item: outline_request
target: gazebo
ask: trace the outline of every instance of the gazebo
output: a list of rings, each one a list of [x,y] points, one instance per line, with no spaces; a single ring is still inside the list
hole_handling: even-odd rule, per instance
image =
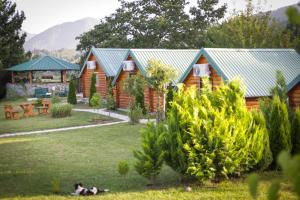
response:
[[[22,76],[29,84],[36,83],[62,83],[67,84],[67,72],[74,71],[80,71],[79,65],[68,62],[64,60],[53,57],[51,56],[45,55],[17,65],[7,69],[9,71],[11,71],[12,83],[14,84],[16,81],[16,77]]]

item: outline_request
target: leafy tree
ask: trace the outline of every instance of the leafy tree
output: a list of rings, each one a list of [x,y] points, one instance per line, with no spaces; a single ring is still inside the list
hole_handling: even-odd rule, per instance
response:
[[[255,12],[254,7],[251,0],[249,0],[245,11],[236,14],[232,17],[225,21],[220,25],[214,26],[208,29],[207,36],[205,41],[205,45],[210,47],[214,47],[239,48],[289,48],[293,46],[292,38],[290,31],[287,30],[274,19],[272,19],[270,12]]]
[[[25,56],[23,46],[25,40],[26,34],[21,32],[22,25],[24,20],[25,20],[25,16],[23,11],[16,11],[16,3],[13,3],[9,0],[0,0],[0,57],[0,67],[7,68],[17,64],[25,60]]]
[[[165,128],[164,124],[158,124],[157,126],[152,123],[148,123],[146,127],[142,129],[141,134],[142,132],[142,150],[136,150],[133,152],[134,156],[137,160],[135,167],[136,171],[141,175],[150,180],[150,183],[153,184],[155,183],[157,175],[160,173],[163,163],[164,159],[164,153],[161,147],[161,143],[164,130],[165,132]]]
[[[224,16],[226,9],[226,5],[216,8],[219,0],[207,0],[197,1],[197,6],[191,8],[190,15],[184,11],[188,8],[188,0],[140,0],[130,1],[120,0],[121,6],[111,15],[106,17],[90,31],[85,33],[78,37],[79,43],[76,49],[87,53],[92,46],[99,47],[114,47],[137,48],[199,48],[202,46],[203,34],[210,25],[216,22]]]
[[[67,102],[74,105],[77,104],[76,91],[75,80],[73,79],[71,79],[69,85],[69,89],[68,93]]]
[[[135,74],[137,75],[132,76],[128,76],[123,82],[123,88],[126,94],[127,93],[130,97],[129,102],[129,106],[130,104],[132,108],[139,107],[141,108],[144,114],[146,113],[146,109],[144,103],[144,89],[145,83],[140,73]]]
[[[93,96],[95,92],[96,94],[96,74],[92,74],[91,81],[90,89],[89,98],[89,105],[92,106],[91,103],[91,99]]]
[[[292,153],[295,154],[300,154],[300,108],[297,108],[294,113],[292,124]]]
[[[296,7],[290,7],[286,10],[286,14],[288,17],[288,24],[287,28],[292,31],[294,40],[294,46],[299,53],[300,51],[300,14]],[[299,6],[300,6],[299,2],[298,5]]]
[[[159,96],[163,96],[163,102],[165,98],[164,99],[166,84],[168,84],[175,76],[175,71],[171,68],[173,67],[163,64],[161,61],[152,59],[148,61],[147,72],[147,77],[146,79],[149,86],[155,90],[156,100],[156,122],[159,123],[160,119],[163,118],[164,112],[161,112],[160,109],[159,100]],[[164,107],[164,102],[163,105]]]

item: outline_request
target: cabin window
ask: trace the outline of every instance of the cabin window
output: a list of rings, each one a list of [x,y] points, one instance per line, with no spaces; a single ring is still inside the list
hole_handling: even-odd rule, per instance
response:
[[[94,72],[94,73],[96,76],[96,86],[98,87],[100,84],[99,79],[98,72]]]

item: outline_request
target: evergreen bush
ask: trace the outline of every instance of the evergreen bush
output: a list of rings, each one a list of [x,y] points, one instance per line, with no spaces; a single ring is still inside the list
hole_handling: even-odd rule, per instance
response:
[[[67,102],[74,105],[77,104],[76,92],[76,88],[75,81],[74,79],[71,79],[69,85],[69,89],[68,93]]]
[[[174,97],[169,114],[168,125],[168,130],[164,137],[165,160],[167,164],[175,170],[183,175],[191,175],[196,177],[201,181],[208,179],[212,179],[218,181],[231,175],[238,175],[243,172],[264,165],[268,165],[270,155],[265,155],[270,153],[268,136],[262,114],[249,112],[246,108],[244,94],[240,87],[240,81],[236,80],[229,82],[225,85],[221,84],[218,90],[212,91],[208,79],[203,79],[203,87],[200,94],[194,86],[186,90],[180,85]],[[259,163],[264,159],[264,163]]]
[[[133,125],[139,122],[140,118],[141,119],[143,115],[143,110],[138,104],[137,106],[132,103],[129,107],[129,111],[128,114],[130,121],[131,124]]]
[[[134,156],[137,160],[135,167],[136,171],[142,176],[150,180],[150,183],[153,184],[155,183],[157,175],[160,173],[163,163],[164,159],[164,152],[162,148],[161,149],[161,144],[163,136],[163,132],[164,132],[166,128],[165,128],[164,124],[158,124],[157,126],[153,123],[148,123],[146,127],[141,130],[142,136],[142,150],[136,150],[133,152]]]
[[[102,100],[100,94],[96,93],[95,92],[90,100],[90,106],[94,108],[100,108],[102,104]]]
[[[92,96],[93,98],[94,93],[96,93],[96,74],[93,74],[91,78],[90,92],[89,95],[89,104],[91,107],[91,101],[90,103]]]
[[[127,161],[119,161],[118,166],[118,171],[120,175],[124,177],[128,174],[129,170],[129,166]]]
[[[108,110],[114,110],[116,109],[115,100],[113,96],[113,88],[111,83],[111,79],[108,83],[107,94],[107,101],[106,106]]]

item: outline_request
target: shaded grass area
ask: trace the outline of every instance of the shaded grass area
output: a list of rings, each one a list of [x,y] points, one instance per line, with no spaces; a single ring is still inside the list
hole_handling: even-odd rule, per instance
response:
[[[147,188],[147,181],[136,173],[134,169],[134,159],[132,155],[132,150],[140,147],[140,135],[139,131],[144,125],[133,126],[126,124],[119,125],[54,133],[47,135],[37,135],[0,139],[0,198],[15,199],[56,199],[60,200],[71,199],[102,199],[106,200],[121,199],[129,200],[134,199],[251,199],[249,195],[247,185],[244,179],[226,181],[215,185],[208,182],[203,185],[192,185],[192,192],[185,192],[182,185],[178,183],[178,175],[168,167],[164,167],[158,179],[159,189],[152,189]],[[87,186],[95,186],[108,188],[112,191],[102,196],[90,197],[72,197],[68,195],[73,191],[73,183],[80,182]],[[280,178],[280,174],[274,172],[262,174],[262,181],[259,186],[260,194],[260,199],[266,199],[267,189],[271,182]],[[117,165],[120,160],[127,160],[130,165],[130,171],[126,180],[117,173]],[[284,184],[281,194],[282,199],[297,199],[290,193],[291,189],[289,184]],[[53,195],[51,181],[59,181],[61,186],[61,190],[59,195]]]

